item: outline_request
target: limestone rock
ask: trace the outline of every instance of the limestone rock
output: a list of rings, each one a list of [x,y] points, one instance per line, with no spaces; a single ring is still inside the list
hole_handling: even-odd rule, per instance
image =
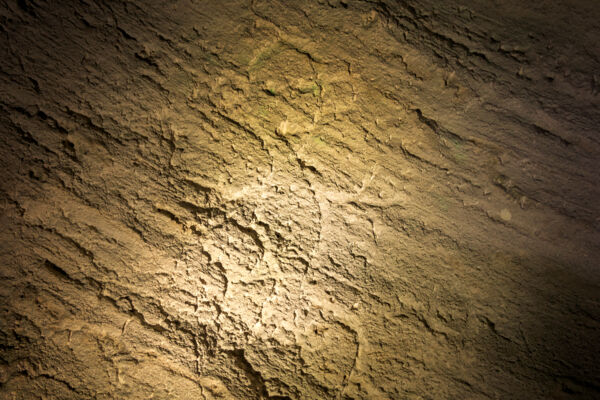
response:
[[[555,399],[600,397],[600,200],[600,77],[600,7],[596,1],[543,2],[458,0],[449,2],[405,0],[281,1],[270,0],[84,1],[6,0],[0,7],[0,161],[1,253],[0,399]]]

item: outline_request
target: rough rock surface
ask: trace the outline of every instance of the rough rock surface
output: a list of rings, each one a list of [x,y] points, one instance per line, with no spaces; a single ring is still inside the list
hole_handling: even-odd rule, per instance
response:
[[[0,160],[1,166],[0,399],[556,399],[600,397],[600,135],[600,6],[597,1],[370,0],[286,1],[267,0],[91,1],[3,0],[0,9]]]

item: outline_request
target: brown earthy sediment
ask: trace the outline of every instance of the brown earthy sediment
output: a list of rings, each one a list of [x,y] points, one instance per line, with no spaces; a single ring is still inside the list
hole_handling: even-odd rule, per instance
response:
[[[0,7],[0,208],[0,323],[0,399],[600,399],[600,4],[594,0],[545,1],[421,0],[274,0],[88,1],[5,0]]]

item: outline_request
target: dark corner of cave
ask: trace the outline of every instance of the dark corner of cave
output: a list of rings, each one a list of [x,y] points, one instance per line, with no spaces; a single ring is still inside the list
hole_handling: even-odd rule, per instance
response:
[[[0,400],[180,400],[387,400],[524,399],[561,400],[600,399],[600,2],[596,0],[535,1],[507,0],[65,0],[1,0],[0,11]]]

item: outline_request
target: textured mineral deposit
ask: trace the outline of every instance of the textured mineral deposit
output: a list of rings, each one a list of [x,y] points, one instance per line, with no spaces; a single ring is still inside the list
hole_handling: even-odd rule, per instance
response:
[[[334,400],[365,399],[599,399],[600,393],[600,4],[597,0],[534,1],[498,0],[175,0],[90,1],[2,0],[0,9],[0,400],[50,399],[243,399]]]

